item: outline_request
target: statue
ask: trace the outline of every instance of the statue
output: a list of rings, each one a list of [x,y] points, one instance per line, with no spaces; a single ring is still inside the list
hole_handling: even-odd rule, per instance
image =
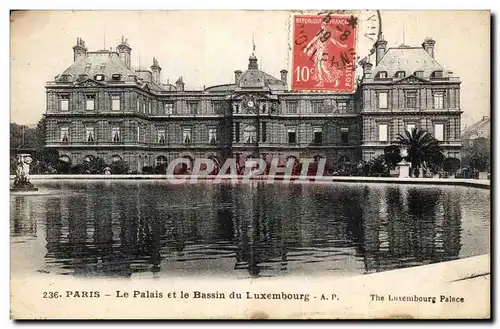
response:
[[[397,166],[399,169],[399,178],[409,178],[410,176],[410,166],[411,164],[406,161],[406,159],[408,155],[408,151],[406,147],[402,147],[400,153],[400,154],[402,158],[401,162],[398,163]]]
[[[34,187],[32,183],[29,180],[29,165],[32,163],[33,159],[29,154],[18,154],[18,162],[16,170],[16,173],[13,185],[10,191],[36,191],[39,189]]]

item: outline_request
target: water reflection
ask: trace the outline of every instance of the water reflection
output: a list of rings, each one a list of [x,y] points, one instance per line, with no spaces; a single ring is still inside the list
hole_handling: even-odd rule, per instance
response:
[[[135,273],[172,274],[203,274],[207,272],[223,275],[245,274],[252,276],[321,273],[355,274],[376,272],[455,259],[459,257],[462,244],[469,244],[461,239],[463,193],[456,189],[403,186],[389,186],[342,184],[332,186],[310,185],[253,184],[249,185],[209,184],[178,186],[166,186],[161,183],[115,183],[94,182],[86,183],[46,185],[61,190],[60,194],[42,197],[26,196],[11,196],[11,235],[15,237],[46,236],[45,250],[39,251],[47,267],[58,273],[79,276],[129,277]],[[485,202],[476,214],[485,218],[489,216],[488,198],[484,198]],[[482,226],[475,234],[487,234],[489,226]],[[474,250],[478,253],[485,253],[489,250]],[[23,248],[23,244],[16,244],[15,248]]]

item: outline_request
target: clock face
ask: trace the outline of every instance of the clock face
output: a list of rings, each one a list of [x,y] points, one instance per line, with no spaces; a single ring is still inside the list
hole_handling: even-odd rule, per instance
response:
[[[249,108],[250,107],[253,107],[254,106],[254,102],[251,100],[249,100],[247,104]]]

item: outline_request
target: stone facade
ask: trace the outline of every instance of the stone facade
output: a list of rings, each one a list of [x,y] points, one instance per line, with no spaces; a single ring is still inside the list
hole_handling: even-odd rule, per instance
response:
[[[47,101],[46,119],[47,129],[46,146],[58,149],[61,158],[75,164],[91,157],[101,157],[108,163],[120,159],[127,162],[132,171],[141,171],[144,166],[155,166],[160,163],[168,163],[178,157],[215,157],[220,162],[229,157],[262,157],[266,159],[278,156],[283,163],[289,157],[325,157],[329,167],[335,169],[343,163],[355,163],[362,159],[367,160],[381,153],[409,123],[433,131],[436,123],[443,123],[443,144],[448,156],[459,157],[460,147],[460,125],[459,82],[448,77],[432,78],[411,73],[402,78],[378,78],[377,73],[384,69],[383,61],[374,66],[366,62],[363,76],[356,94],[300,92],[290,91],[287,84],[287,71],[282,69],[280,80],[258,69],[257,58],[252,54],[246,71],[235,70],[233,83],[192,91],[184,90],[184,82],[181,76],[174,85],[161,83],[161,68],[157,60],[153,60],[150,72],[130,69],[131,48],[125,40],[113,51],[88,52],[83,41],[79,39],[74,49],[75,61],[68,69],[46,85]],[[435,92],[444,93],[443,105],[435,109],[433,96]],[[378,125],[387,124],[387,141],[380,141]],[[411,108],[407,108],[407,92],[416,92],[416,102]],[[378,99],[381,92],[387,92],[387,106],[380,108]]]
[[[404,45],[394,48],[386,49],[387,43],[383,38],[375,44],[376,50],[375,66],[367,61],[363,66],[363,79],[358,90],[358,96],[362,109],[360,116],[362,121],[363,131],[361,146],[363,160],[368,160],[383,153],[383,148],[396,141],[398,134],[402,134],[413,127],[421,128],[430,132],[440,141],[446,157],[460,158],[460,150],[461,146],[460,137],[461,116],[460,101],[460,82],[458,78],[452,76],[452,72],[445,70],[434,58],[434,49],[435,41],[429,38],[425,40],[421,47],[411,47]]]

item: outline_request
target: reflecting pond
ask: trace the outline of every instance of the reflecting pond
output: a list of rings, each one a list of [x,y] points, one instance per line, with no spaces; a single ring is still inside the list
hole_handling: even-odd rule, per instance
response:
[[[213,184],[208,182],[172,186],[162,181],[49,181],[36,183],[40,193],[29,195],[11,195],[11,268],[13,272],[38,272],[72,276],[146,277],[196,275],[227,277],[314,275],[349,276],[439,262],[488,253],[490,241],[490,190],[461,187],[346,183],[268,184],[257,182],[249,184]]]

